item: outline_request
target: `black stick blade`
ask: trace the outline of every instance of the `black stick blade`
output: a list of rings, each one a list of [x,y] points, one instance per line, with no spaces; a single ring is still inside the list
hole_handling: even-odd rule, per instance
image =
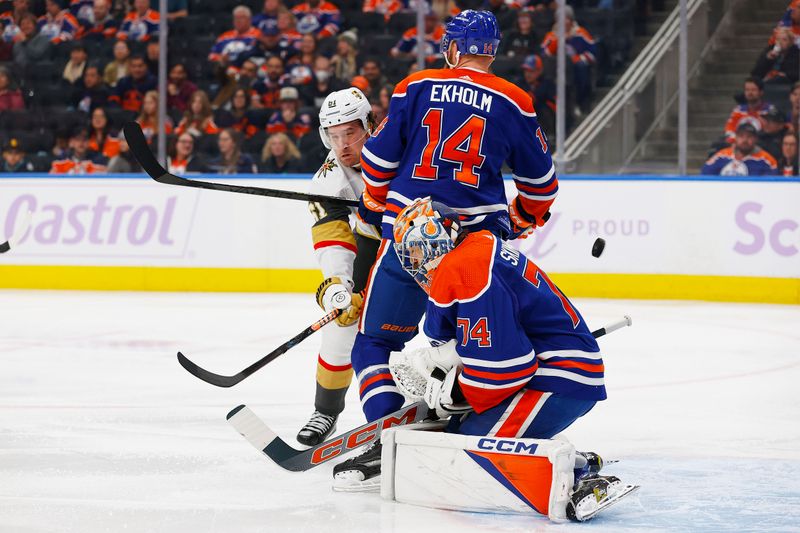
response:
[[[238,374],[231,376],[224,376],[210,372],[195,364],[180,352],[178,352],[177,357],[180,364],[183,368],[196,377],[210,384],[220,387],[229,388],[243,380],[247,375]]]
[[[168,174],[163,167],[157,160],[150,148],[139,124],[131,121],[124,124],[123,129],[126,141],[130,148],[131,152],[140,164],[146,173],[151,176],[154,180],[161,182]]]

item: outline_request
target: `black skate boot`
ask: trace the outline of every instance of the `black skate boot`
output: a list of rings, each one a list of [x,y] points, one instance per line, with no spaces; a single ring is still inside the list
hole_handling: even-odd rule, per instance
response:
[[[589,520],[605,509],[614,504],[627,495],[639,489],[639,485],[625,485],[615,476],[595,476],[578,480],[567,505],[566,514],[570,520],[580,522]]]
[[[338,416],[333,416],[324,414],[316,410],[305,425],[298,433],[296,438],[298,442],[307,446],[314,446],[321,443],[335,430],[335,426]]]
[[[577,451],[576,463],[574,471],[576,483],[582,479],[596,475],[600,472],[604,465],[602,458],[596,452],[585,452]]]
[[[334,481],[332,490],[346,492],[359,492],[378,491],[380,487],[381,457],[382,446],[379,439],[370,444],[360,455],[349,459],[335,466],[333,470]]]

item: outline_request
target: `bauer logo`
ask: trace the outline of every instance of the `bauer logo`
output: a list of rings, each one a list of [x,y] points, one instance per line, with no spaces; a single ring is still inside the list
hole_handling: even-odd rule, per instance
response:
[[[193,209],[193,203],[176,195],[165,196],[152,193],[152,189],[115,188],[110,186],[91,189],[84,187],[49,187],[8,197],[2,206],[5,217],[2,222],[5,234],[12,234],[16,221],[27,211],[33,212],[32,225],[20,242],[19,255],[74,257],[180,257],[185,247]]]

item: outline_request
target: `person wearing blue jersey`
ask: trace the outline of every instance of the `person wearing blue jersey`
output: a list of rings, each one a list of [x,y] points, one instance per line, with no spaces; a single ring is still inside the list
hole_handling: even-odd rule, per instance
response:
[[[441,50],[450,69],[422,70],[399,82],[392,96],[387,117],[362,149],[361,166],[365,186],[358,215],[366,222],[381,225],[383,241],[367,285],[362,316],[352,354],[352,364],[358,380],[362,407],[368,420],[375,420],[399,408],[404,400],[389,372],[388,362],[391,351],[399,351],[417,334],[428,296],[404,271],[390,242],[396,215],[416,198],[427,197],[448,203],[462,218],[462,224],[470,231],[485,230],[501,239],[524,237],[544,223],[549,208],[558,193],[558,184],[546,137],[539,126],[530,96],[518,87],[488,72],[501,39],[497,21],[490,12],[466,10],[452,19],[445,28]],[[334,468],[334,487],[343,490],[368,481],[371,473],[355,467],[363,458],[355,458]],[[507,201],[501,170],[505,163],[511,168],[518,194],[511,202]],[[377,444],[365,452],[366,458],[379,453]]]

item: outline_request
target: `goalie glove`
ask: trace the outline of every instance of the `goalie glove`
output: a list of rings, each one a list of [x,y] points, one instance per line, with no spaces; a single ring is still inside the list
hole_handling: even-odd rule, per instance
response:
[[[391,374],[400,392],[410,401],[418,401],[423,399],[426,390],[428,379],[435,368],[439,368],[445,373],[452,368],[460,365],[460,359],[455,349],[456,341],[452,340],[446,343],[436,346],[426,347],[404,352],[392,352],[389,365]]]
[[[324,311],[329,312],[335,309],[339,309],[343,311],[336,319],[336,323],[340,326],[350,326],[358,320],[363,306],[363,293],[351,294],[354,283],[350,279],[334,276],[324,280],[318,288],[316,294],[316,299],[318,304]]]
[[[472,410],[471,406],[466,402],[460,389],[457,379],[460,370],[456,365],[446,373],[440,368],[435,368],[428,379],[425,391],[423,398],[429,408],[434,409],[439,419],[445,419],[451,416],[463,414]]]

